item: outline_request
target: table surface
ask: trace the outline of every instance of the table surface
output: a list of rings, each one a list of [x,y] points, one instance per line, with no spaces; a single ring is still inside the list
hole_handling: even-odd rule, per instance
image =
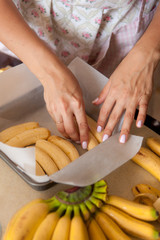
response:
[[[0,218],[0,222],[2,226],[2,232],[4,233],[7,224],[14,213],[21,207],[28,202],[36,198],[42,198],[46,199],[51,197],[57,192],[69,188],[69,186],[60,184],[55,185],[49,189],[44,191],[37,191],[33,189],[18,175],[0,158],[0,207],[1,211]],[[106,177],[105,178],[108,184],[109,190],[109,194],[113,194],[128,198],[129,199],[133,199],[131,188],[136,184],[141,183],[146,183],[151,185],[160,189],[160,184],[153,176],[137,165],[131,161],[129,161],[121,167],[116,170]],[[146,137],[154,136],[158,135],[152,131],[145,126],[141,129],[137,129],[133,124],[131,133],[135,135],[144,136],[144,145]]]

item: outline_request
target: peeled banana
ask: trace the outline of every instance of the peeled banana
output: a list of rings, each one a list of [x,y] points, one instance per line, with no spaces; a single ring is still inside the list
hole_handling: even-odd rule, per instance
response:
[[[62,149],[69,158],[72,162],[73,161],[78,158],[79,158],[79,154],[75,146],[69,141],[61,137],[53,135],[54,136],[50,136],[48,139],[48,141],[52,142],[53,143],[58,146],[58,147]]]
[[[63,168],[71,162],[69,158],[59,147],[52,143],[46,140],[38,140],[36,143],[36,147],[37,147],[44,151],[45,152],[51,157],[58,168],[58,169],[62,169]]]
[[[36,176],[41,176],[45,175],[45,173],[43,169],[37,161],[36,162]]]
[[[37,122],[27,122],[25,123],[19,124],[8,128],[4,130],[1,132],[0,133],[0,141],[4,143],[5,143],[10,140],[10,139],[23,132],[27,130],[37,128],[39,127],[39,123]]]
[[[89,133],[89,139],[87,149],[90,150],[97,146],[99,144],[97,140],[91,132],[90,130]]]
[[[45,128],[40,127],[38,128],[30,129],[18,134],[14,137],[7,141],[6,144],[15,147],[25,147],[36,143],[37,140],[42,139],[46,139],[50,136],[50,132],[49,130]]]
[[[36,156],[36,160],[44,170],[45,171],[47,175],[51,175],[57,171],[58,171],[58,169],[55,163],[49,155],[38,147],[36,145],[35,152]]]
[[[159,156],[160,156],[160,139],[151,137],[152,138],[148,138],[146,142],[149,148],[155,153]]]
[[[99,143],[103,142],[102,141],[103,135],[103,131],[99,133],[98,131],[97,133],[97,125],[96,121],[92,119],[92,118],[87,115],[86,118],[87,116],[87,120],[89,127],[90,130]]]
[[[142,167],[150,173],[156,178],[160,181],[160,158],[150,150],[144,147],[141,147],[140,151],[132,158],[133,162],[137,163],[138,165]]]

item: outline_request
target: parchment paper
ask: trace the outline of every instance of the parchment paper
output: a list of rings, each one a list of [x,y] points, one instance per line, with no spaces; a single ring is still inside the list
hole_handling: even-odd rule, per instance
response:
[[[56,182],[80,186],[88,185],[93,183],[104,177],[123,164],[136,154],[140,147],[142,142],[142,138],[137,136],[130,136],[129,141],[123,145],[118,142],[118,134],[117,134],[105,142],[100,144],[92,150],[83,154],[81,157],[61,170],[49,177],[47,176],[40,176],[42,177],[35,176],[35,148],[22,149],[10,147],[0,142],[0,150],[1,150],[24,171],[31,177],[38,182],[43,182],[48,181],[49,178]],[[89,115],[95,119],[97,119],[100,107],[97,107],[92,104],[92,100],[96,98],[108,80],[107,78],[77,57],[69,66],[70,70],[74,73],[80,84],[82,90],[85,103],[86,111]],[[26,82],[23,86],[23,80],[19,77],[16,83],[20,86],[21,92],[20,94],[17,88],[13,91],[10,97],[5,97],[3,93],[3,102],[0,101],[0,118],[8,118],[8,122],[12,117],[11,111],[8,113],[4,110],[6,105],[9,106],[27,93],[32,96],[33,90],[39,91],[41,87],[37,79],[33,78],[33,88],[29,87],[29,90],[24,89]],[[14,69],[14,76],[21,72],[25,77],[24,81],[26,81],[27,75],[30,79],[30,83],[32,80],[32,74],[22,63],[22,70],[19,65],[18,68]],[[7,72],[0,82],[1,86],[0,89],[7,88],[6,80],[7,78]],[[123,118],[123,116],[114,131],[114,135],[120,131]],[[8,77],[8,81],[12,83],[11,76],[11,68]]]

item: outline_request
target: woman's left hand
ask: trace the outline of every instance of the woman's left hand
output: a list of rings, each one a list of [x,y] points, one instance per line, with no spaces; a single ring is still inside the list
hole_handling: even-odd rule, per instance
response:
[[[93,104],[98,105],[102,103],[104,104],[102,105],[97,123],[97,131],[99,132],[104,128],[103,141],[105,141],[111,135],[116,125],[119,121],[122,115],[125,111],[121,132],[119,140],[122,143],[126,143],[134,117],[136,109],[139,105],[139,112],[136,123],[136,127],[142,127],[146,117],[146,114],[150,98],[152,93],[153,77],[153,73],[155,68],[157,64],[157,61],[153,61],[153,57],[150,51],[144,51],[140,46],[135,46],[123,60],[116,69],[111,76],[108,82],[102,91],[97,99],[93,101]]]

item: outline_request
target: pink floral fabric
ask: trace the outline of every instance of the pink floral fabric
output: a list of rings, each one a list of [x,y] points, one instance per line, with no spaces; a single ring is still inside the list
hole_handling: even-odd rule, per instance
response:
[[[106,1],[102,0],[13,0],[25,20],[36,33],[42,39],[50,46],[61,60],[67,65],[77,56],[78,56],[98,69],[106,75],[109,76],[116,66],[132,47],[143,33],[151,20],[155,9],[159,1],[155,0],[110,0]],[[108,63],[112,67],[108,68]],[[104,68],[109,70],[105,71],[104,72]],[[123,46],[127,44],[126,48]]]

